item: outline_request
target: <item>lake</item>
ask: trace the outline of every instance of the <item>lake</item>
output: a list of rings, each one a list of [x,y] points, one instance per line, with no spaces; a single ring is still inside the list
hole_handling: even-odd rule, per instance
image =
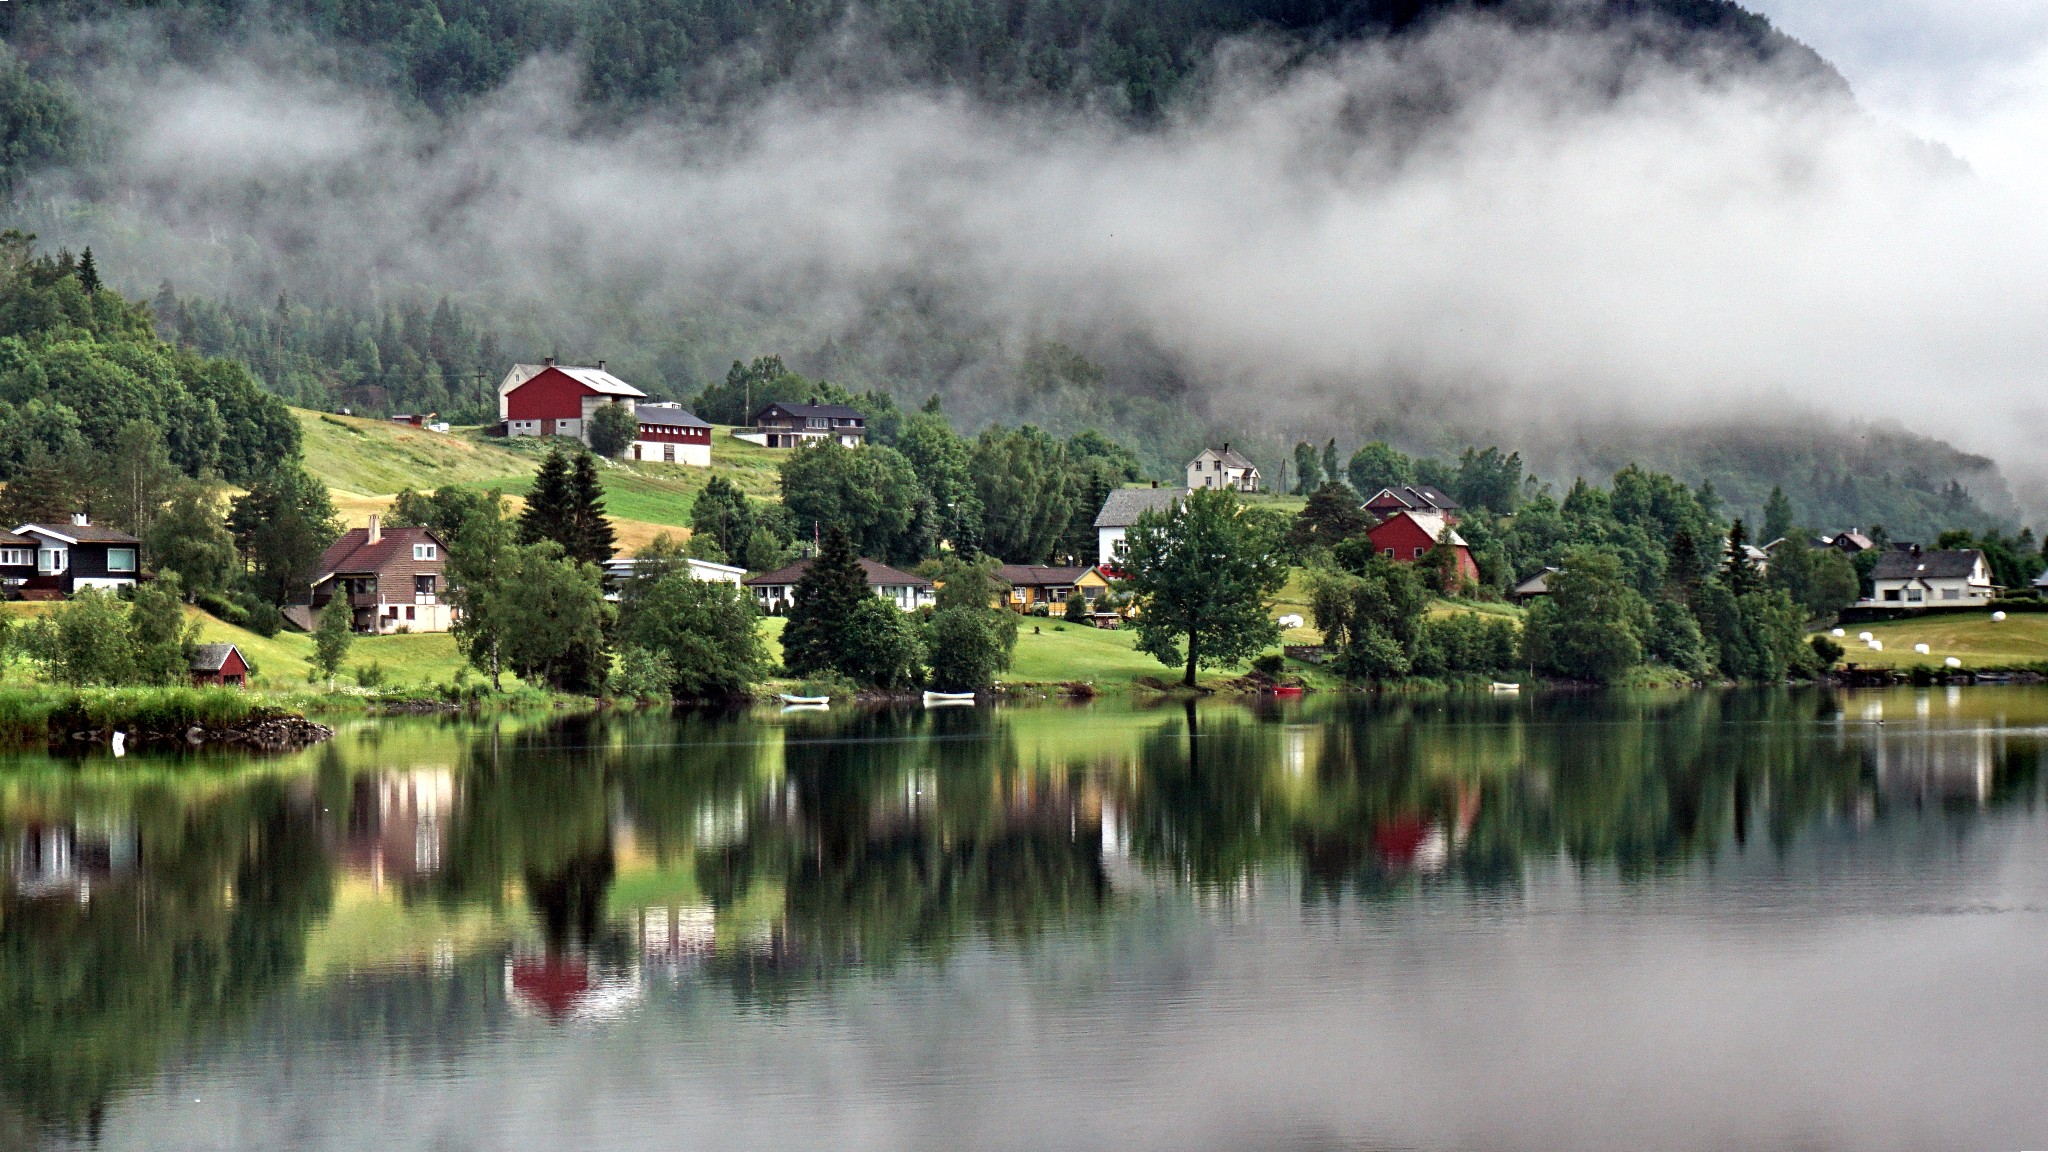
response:
[[[2048,689],[1676,693],[1034,706],[899,711],[356,721],[326,745],[290,757],[11,758],[0,775],[0,1147],[412,1149],[1443,1149],[2016,1148],[2048,1144],[2048,817],[2042,789]]]

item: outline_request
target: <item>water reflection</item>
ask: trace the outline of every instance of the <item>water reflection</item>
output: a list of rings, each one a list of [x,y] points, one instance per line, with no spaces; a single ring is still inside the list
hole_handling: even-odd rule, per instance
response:
[[[361,727],[290,762],[234,763],[17,761],[0,776],[0,1093],[19,1122],[95,1139],[108,1105],[202,1039],[230,1044],[268,1010],[344,1043],[367,1028],[453,1048],[516,1020],[566,1027],[620,1018],[648,1000],[703,989],[773,1011],[860,974],[941,963],[968,944],[1028,954],[1049,935],[1105,931],[1143,899],[1209,906],[1282,880],[1306,907],[1410,900],[1451,889],[1513,899],[1531,873],[1559,863],[1645,885],[1727,858],[1780,855],[1815,830],[1872,829],[1894,813],[1939,814],[1964,838],[1980,812],[2036,796],[2048,693],[2016,689],[1842,696],[1819,692],[1424,700],[1344,698],[1294,705],[603,717],[550,722],[403,722]]]

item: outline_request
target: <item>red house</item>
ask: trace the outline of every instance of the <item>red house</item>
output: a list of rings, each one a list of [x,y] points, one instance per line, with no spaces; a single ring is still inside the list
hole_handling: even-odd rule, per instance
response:
[[[249,673],[249,666],[237,647],[231,643],[209,643],[196,645],[190,665],[190,675],[195,686],[246,686]]]
[[[595,368],[557,365],[552,357],[539,364],[516,364],[499,386],[500,414],[509,437],[555,435],[586,439],[586,421],[597,407],[617,400],[631,409],[646,394],[605,371],[601,361]]]
[[[1411,511],[1398,511],[1367,532],[1375,549],[1382,555],[1404,563],[1420,562],[1447,530],[1457,557],[1457,582],[1478,581],[1479,573],[1466,542],[1448,525],[1443,515]]]

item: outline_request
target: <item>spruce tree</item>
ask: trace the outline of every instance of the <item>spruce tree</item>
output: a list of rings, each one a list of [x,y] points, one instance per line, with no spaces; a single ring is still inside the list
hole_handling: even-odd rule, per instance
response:
[[[1763,540],[1765,544],[1790,537],[1795,530],[1795,513],[1792,503],[1779,486],[1774,486],[1765,505],[1764,514]]]
[[[613,557],[616,547],[615,534],[605,514],[602,484],[597,474],[596,458],[588,452],[577,455],[570,486],[569,530],[571,539],[561,542],[570,558],[602,566]]]
[[[802,676],[837,667],[845,652],[845,631],[855,609],[870,593],[850,538],[838,527],[827,529],[820,550],[795,588],[795,598],[782,639],[785,665],[791,675]]]
[[[551,539],[569,549],[568,536],[569,511],[572,501],[568,460],[559,448],[552,448],[538,470],[519,521],[520,544],[531,544]]]
[[[1739,597],[1757,589],[1759,575],[1747,554],[1747,536],[1743,521],[1739,518],[1733,521],[1728,534],[1722,576],[1723,582],[1730,592]]]
[[[83,251],[76,273],[80,288],[89,296],[98,292],[102,285],[91,248],[87,246]]]

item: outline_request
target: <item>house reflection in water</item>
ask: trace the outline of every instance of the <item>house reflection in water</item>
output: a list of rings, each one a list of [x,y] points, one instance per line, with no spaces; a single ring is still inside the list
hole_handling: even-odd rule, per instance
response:
[[[60,823],[28,823],[15,834],[6,857],[9,876],[14,892],[25,899],[73,897],[82,902],[89,901],[94,884],[103,884],[134,872],[138,856],[138,830],[132,820],[109,818],[99,820],[83,819]]]
[[[1879,794],[1893,800],[1907,800],[1922,804],[1964,801],[1981,807],[1989,800],[1995,776],[1995,767],[2004,754],[2004,732],[1915,728],[1887,728],[1869,741],[1867,755]]]
[[[447,767],[417,767],[410,769],[362,775],[354,780],[342,861],[347,869],[369,877],[374,887],[382,887],[387,881],[402,885],[432,876],[441,870],[447,822],[455,801],[454,774]]]

